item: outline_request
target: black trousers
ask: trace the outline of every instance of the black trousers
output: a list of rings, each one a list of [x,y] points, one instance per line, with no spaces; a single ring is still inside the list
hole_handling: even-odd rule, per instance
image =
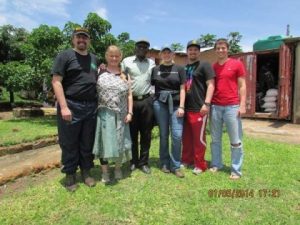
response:
[[[137,166],[142,166],[148,164],[150,145],[151,145],[151,133],[153,126],[153,120],[154,116],[153,107],[153,98],[150,96],[142,100],[134,100],[133,105],[133,116],[132,120],[130,124],[130,131],[132,142],[132,158],[131,163]],[[139,142],[140,144],[140,153],[139,150]],[[138,138],[140,133],[140,141]]]
[[[58,130],[59,142],[62,152],[62,156],[61,160],[62,164],[62,172],[68,174],[72,174],[76,172],[78,166],[82,169],[88,170],[94,166],[93,161],[94,157],[92,151],[94,141],[96,122],[96,116],[97,104],[96,102],[67,100],[67,104],[72,113],[72,120],[73,121],[69,122],[62,119],[59,103],[57,109]]]

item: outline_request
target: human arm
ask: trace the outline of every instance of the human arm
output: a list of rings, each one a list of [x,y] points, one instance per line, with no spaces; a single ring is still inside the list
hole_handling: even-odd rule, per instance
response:
[[[179,106],[177,112],[177,117],[183,117],[185,112],[184,110],[185,100],[186,93],[185,92],[185,85],[183,84],[181,85],[180,86],[180,101]]]
[[[130,85],[130,80],[131,82],[129,75],[128,76],[129,87],[128,94],[128,112],[125,118],[125,123],[128,123],[132,121],[133,113],[133,102],[132,91]]]
[[[214,91],[215,87],[215,80],[213,79],[211,79],[206,81],[207,87],[206,95],[205,99],[205,103],[202,106],[200,110],[200,113],[204,115],[208,114],[210,110],[210,106]]]
[[[70,121],[72,121],[72,114],[69,108],[68,108],[62,84],[62,76],[61,76],[54,74],[52,78],[52,84],[55,95],[61,110],[61,113],[63,120]]]
[[[239,77],[238,80],[239,93],[240,101],[240,105],[238,113],[238,116],[241,116],[246,113],[246,84],[245,77],[243,76],[241,77]]]

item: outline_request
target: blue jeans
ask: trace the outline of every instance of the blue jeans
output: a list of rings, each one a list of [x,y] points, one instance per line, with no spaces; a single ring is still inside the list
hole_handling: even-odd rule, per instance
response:
[[[154,106],[154,114],[159,127],[160,135],[160,147],[159,149],[161,166],[165,166],[172,171],[180,168],[181,152],[182,131],[183,129],[183,117],[177,117],[176,114],[178,106],[174,106],[172,114],[170,114],[168,104],[163,103],[155,99],[153,106]],[[171,132],[171,151],[169,154],[169,129]]]
[[[222,139],[223,123],[225,123],[228,135],[229,135],[231,146],[231,171],[236,174],[240,176],[242,175],[241,170],[243,159],[242,133],[242,128],[241,119],[238,115],[239,105],[221,106],[216,105],[212,105],[211,108],[210,126],[212,142],[211,143],[211,150],[212,158],[211,167],[216,167],[219,169],[223,167],[222,156]]]

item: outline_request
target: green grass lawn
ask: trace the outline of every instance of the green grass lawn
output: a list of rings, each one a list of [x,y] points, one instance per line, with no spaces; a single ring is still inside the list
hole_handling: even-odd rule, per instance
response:
[[[42,117],[32,118],[20,119],[4,120],[0,120],[0,146],[7,146],[27,142],[50,136],[57,134],[56,118],[48,116],[49,117]]]
[[[41,184],[29,187],[25,191],[4,197],[0,202],[0,224],[143,224],[147,225],[154,224],[169,225],[182,224],[260,224],[299,224],[300,218],[300,180],[299,176],[300,146],[267,142],[246,137],[244,141],[245,151],[245,157],[242,180],[234,181],[229,180],[229,167],[230,163],[228,139],[224,140],[224,159],[226,166],[225,170],[215,174],[207,172],[198,176],[193,175],[190,168],[185,170],[186,177],[182,180],[171,174],[164,174],[157,169],[158,157],[158,139],[154,138],[151,149],[151,159],[152,175],[148,176],[139,171],[135,171],[130,177],[127,171],[127,177],[114,185],[106,186],[99,182],[95,188],[89,188],[81,183],[79,189],[74,193],[69,193],[62,187],[63,175],[59,175],[53,179]],[[239,198],[222,196],[223,190],[242,190],[252,194]],[[99,180],[101,176],[98,162],[92,174]],[[264,190],[274,190],[275,196],[264,195]],[[215,190],[220,196],[212,197],[208,196],[211,190]],[[210,150],[208,145],[207,160],[210,160]]]

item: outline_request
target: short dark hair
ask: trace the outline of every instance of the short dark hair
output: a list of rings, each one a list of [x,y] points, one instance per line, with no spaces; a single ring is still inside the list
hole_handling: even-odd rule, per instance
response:
[[[220,38],[218,39],[217,39],[214,45],[214,49],[216,49],[216,46],[219,44],[225,44],[229,50],[229,44],[227,39],[225,38]]]

